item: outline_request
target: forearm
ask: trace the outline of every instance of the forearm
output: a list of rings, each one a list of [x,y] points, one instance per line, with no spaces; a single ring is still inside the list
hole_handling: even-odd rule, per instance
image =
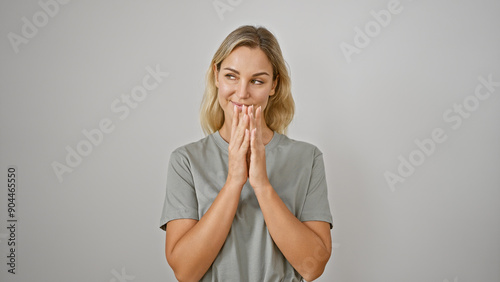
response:
[[[217,256],[227,237],[240,199],[241,187],[236,187],[226,183],[208,210],[202,217],[177,243],[172,249],[169,262],[176,275],[190,281],[198,281],[206,272]]]
[[[315,279],[321,275],[330,256],[331,250],[331,244],[325,244],[318,235],[302,222],[295,217],[290,211],[273,188],[269,185],[255,190],[257,198],[270,234],[276,244],[285,257],[290,263],[306,280],[310,281]]]

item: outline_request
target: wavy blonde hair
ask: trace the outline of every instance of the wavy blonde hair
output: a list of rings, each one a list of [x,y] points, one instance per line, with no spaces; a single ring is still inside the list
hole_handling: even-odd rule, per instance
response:
[[[246,26],[239,27],[228,35],[224,40],[214,55],[207,72],[206,77],[206,85],[200,111],[200,119],[202,128],[205,134],[212,134],[221,128],[224,123],[224,113],[218,101],[218,90],[215,83],[214,64],[219,72],[222,61],[236,48],[242,46],[246,46],[252,48],[260,48],[267,56],[273,67],[273,80],[277,78],[277,84],[275,88],[275,94],[269,97],[268,103],[264,111],[264,116],[267,126],[272,130],[282,134],[286,134],[288,126],[291,122],[293,118],[295,107],[294,101],[291,92],[291,82],[285,62],[278,42],[273,34],[264,27]]]

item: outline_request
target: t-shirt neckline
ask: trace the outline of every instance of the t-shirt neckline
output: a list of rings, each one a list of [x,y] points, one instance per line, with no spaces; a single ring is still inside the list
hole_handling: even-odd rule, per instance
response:
[[[217,131],[211,135],[214,137],[214,138],[217,145],[226,152],[228,152],[228,149],[229,143],[224,140],[221,136],[219,131]],[[273,131],[273,136],[269,143],[265,145],[265,148],[266,152],[270,150],[276,146],[281,138],[282,135],[275,131]]]

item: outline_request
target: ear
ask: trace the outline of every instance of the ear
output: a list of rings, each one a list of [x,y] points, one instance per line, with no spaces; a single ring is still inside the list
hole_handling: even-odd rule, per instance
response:
[[[219,88],[218,74],[217,65],[214,63],[213,67],[214,79],[216,87]]]
[[[273,85],[271,90],[269,96],[273,96],[275,94],[275,90],[279,79],[279,75],[278,74],[273,82]]]

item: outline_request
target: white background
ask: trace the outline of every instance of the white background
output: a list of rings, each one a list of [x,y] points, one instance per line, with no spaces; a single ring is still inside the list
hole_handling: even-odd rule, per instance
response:
[[[231,8],[218,13],[213,1],[75,1],[51,7],[53,13],[44,24],[43,7],[33,0],[0,2],[0,135],[1,139],[0,158],[0,281],[176,281],[164,257],[164,232],[158,228],[164,193],[168,156],[173,149],[203,137],[198,117],[206,70],[214,53],[227,34],[242,24],[264,25],[277,36],[290,68],[297,111],[288,136],[317,145],[324,153],[334,225],[332,232],[333,254],[320,281],[365,282],[500,281],[500,87],[495,86],[489,97],[480,101],[473,96],[481,76],[500,83],[500,1],[403,0],[383,28],[370,13],[388,9],[389,0],[333,1],[281,1],[219,0]],[[107,117],[114,127],[71,172],[63,173],[60,183],[51,163],[66,164],[67,146],[74,149],[87,141],[81,130],[93,130]],[[111,107],[114,101],[142,84],[148,66],[169,73],[123,120]],[[16,275],[8,274],[7,167],[17,166],[16,215]],[[419,162],[414,171],[391,189],[383,174],[388,171],[398,175],[399,156]],[[415,141],[429,139],[436,128],[442,129],[447,140],[436,144],[427,156],[420,153]],[[363,31],[368,24],[372,37],[363,45],[356,45],[357,27]],[[23,30],[23,17],[39,24],[36,32]],[[340,47],[344,42],[360,50],[347,56]],[[463,118],[452,109],[468,102]],[[12,33],[24,38],[24,43],[12,44]],[[446,113],[456,121],[445,121]]]

